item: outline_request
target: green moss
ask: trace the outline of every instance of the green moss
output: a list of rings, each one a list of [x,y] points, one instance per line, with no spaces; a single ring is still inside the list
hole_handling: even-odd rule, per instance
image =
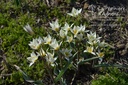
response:
[[[25,85],[25,79],[24,81],[23,77],[22,73],[21,73],[14,68],[14,65],[16,65],[18,66],[25,72],[33,79],[38,80],[40,79],[41,80],[44,74],[43,63],[35,63],[35,65],[30,68],[29,65],[28,60],[27,62],[27,57],[29,57],[32,50],[31,49],[28,45],[31,40],[36,37],[40,37],[36,35],[32,36],[26,32],[24,31],[23,26],[25,26],[28,22],[35,32],[41,36],[43,36],[45,31],[43,27],[35,28],[36,27],[31,24],[36,24],[36,21],[34,17],[36,15],[35,13],[31,13],[30,16],[27,14],[17,13],[17,9],[13,9],[15,17],[12,17],[8,14],[7,14],[9,11],[6,14],[7,8],[9,10],[10,10],[10,6],[3,8],[5,11],[4,13],[0,13],[0,26],[4,26],[0,29],[0,37],[2,40],[2,42],[0,50],[3,50],[4,52],[3,56],[4,55],[5,55],[7,64],[10,66],[8,67],[7,68],[6,63],[3,63],[2,66],[7,69],[4,69],[1,74],[11,74],[7,76],[4,76],[4,79],[0,80],[0,84],[9,85],[7,84],[19,85],[17,84],[24,85]],[[37,76],[34,76],[35,75]]]
[[[121,72],[119,69],[115,68],[110,68],[107,73],[106,73],[103,75],[99,75],[97,79],[96,80],[92,80],[92,81],[91,85],[128,85],[128,74],[124,73],[126,72]]]

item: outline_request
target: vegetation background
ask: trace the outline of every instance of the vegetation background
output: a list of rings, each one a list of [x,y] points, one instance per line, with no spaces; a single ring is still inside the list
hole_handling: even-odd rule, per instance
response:
[[[20,71],[15,67],[15,65],[19,66],[31,79],[36,80],[42,80],[45,85],[50,85],[50,81],[48,76],[44,69],[42,69],[44,65],[39,61],[36,62],[39,63],[30,68],[27,59],[28,55],[29,57],[31,52],[32,51],[28,45],[28,44],[32,39],[42,35],[44,35],[44,28],[48,27],[49,26],[49,22],[56,19],[60,19],[60,22],[65,21],[65,17],[66,13],[71,11],[72,7],[78,8],[82,8],[83,10],[82,15],[84,16],[86,11],[88,10],[88,6],[92,4],[97,5],[106,5],[106,4],[110,6],[121,6],[123,5],[126,9],[127,7],[127,0],[49,0],[51,1],[45,0],[1,0],[0,3],[0,84],[3,85],[32,85],[32,83],[27,83],[29,82],[25,81],[24,77]],[[108,53],[108,57],[106,60],[112,65],[106,66],[99,66],[98,68],[90,66],[90,65],[81,66],[82,71],[79,74],[76,78],[74,83],[72,84],[75,85],[91,85],[89,84],[96,85],[128,85],[128,76],[127,72],[128,64],[127,59],[128,61],[128,32],[127,17],[128,19],[127,12],[124,17],[126,17],[123,19],[119,19],[119,22],[114,22],[121,25],[120,27],[112,28],[107,28],[100,31],[99,28],[90,28],[89,23],[88,25],[88,21],[85,17],[82,21],[83,22],[87,25],[87,29],[96,31],[103,39],[104,40],[111,45],[111,49],[107,51]],[[23,28],[28,22],[37,35],[32,36],[23,30]],[[89,67],[87,68],[85,70],[85,67]],[[69,74],[71,73],[73,72],[69,72]]]

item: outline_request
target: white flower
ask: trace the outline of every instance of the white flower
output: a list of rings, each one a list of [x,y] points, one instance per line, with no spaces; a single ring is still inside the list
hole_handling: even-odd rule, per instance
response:
[[[53,39],[53,40],[50,45],[53,49],[54,47],[54,50],[58,50],[59,49],[62,42],[59,44],[58,43],[56,39]]]
[[[96,54],[94,53],[93,50],[95,48],[91,47],[88,46],[86,50],[83,51],[89,53],[90,53],[94,55]]]
[[[73,36],[71,35],[72,36],[67,36],[67,42],[69,42],[69,43],[73,41]]]
[[[85,30],[85,25],[80,25],[80,28],[83,33]]]
[[[70,59],[68,58],[72,56],[72,55],[71,51],[72,53],[72,49],[69,49],[65,48],[67,49],[62,49],[61,52],[63,54],[68,61]]]
[[[50,35],[46,35],[48,36],[44,37],[44,41],[45,43],[43,44],[50,44],[52,41],[52,37]]]
[[[96,38],[96,32],[92,33],[91,31],[90,34],[87,34],[88,39],[93,40],[97,39]]]
[[[70,30],[73,25],[73,23],[70,27],[69,25],[66,21],[64,27],[62,27],[60,28],[66,31],[66,36],[69,30]]]
[[[43,56],[41,57],[45,56],[46,56],[46,55],[45,51],[41,48],[39,52],[40,56]]]
[[[67,34],[66,31],[61,29],[60,32],[60,37],[64,39],[65,38]]]
[[[99,58],[103,58],[104,57],[104,53],[103,52],[99,52],[97,53],[96,53]]]
[[[80,32],[85,33],[83,32],[88,32],[90,30],[85,30],[85,25],[81,25],[77,27],[79,27],[80,30],[81,28]]]
[[[35,34],[34,33],[32,29],[28,23],[27,25],[22,28],[27,32],[31,34]]]
[[[91,45],[93,45],[97,43],[97,41],[98,43],[101,37],[96,38],[98,37],[96,37],[96,32],[92,33],[91,31],[90,34],[87,34],[87,37],[89,41],[87,42]]]
[[[73,7],[71,13],[66,13],[69,15],[75,17],[79,14],[81,13],[82,9],[82,8],[78,10]]]
[[[57,57],[54,58],[54,53],[52,54],[49,52],[47,52],[46,57],[45,57],[47,62],[49,63],[47,64],[51,64],[49,65],[54,66],[55,65],[54,62],[56,61]]]
[[[104,54],[103,52],[99,52],[97,53],[96,53],[99,58],[99,61],[98,61],[100,65],[103,60]]]
[[[43,39],[40,37],[37,39],[38,38],[34,39],[33,40],[33,41],[29,43],[29,45],[31,48],[36,50],[39,49],[40,45],[43,43]]]
[[[50,23],[51,29],[57,32],[58,31],[59,31],[60,26],[58,22],[58,20],[54,21],[56,22],[52,21],[52,23]]]
[[[77,37],[77,34],[80,32],[81,28],[80,30],[78,26],[74,26],[73,29],[70,29],[71,31],[74,35],[74,37]]]
[[[107,45],[104,41],[102,42],[99,41],[98,44],[99,47],[103,47],[102,48],[107,46]]]
[[[33,51],[31,54],[31,57],[28,57],[27,60],[30,61],[30,65],[29,65],[30,67],[33,63],[34,65],[34,62],[38,59],[39,53],[37,56]]]

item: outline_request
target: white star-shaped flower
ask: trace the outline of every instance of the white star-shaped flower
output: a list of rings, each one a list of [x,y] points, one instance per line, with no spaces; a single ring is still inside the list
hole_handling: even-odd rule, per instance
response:
[[[69,25],[66,21],[65,24],[63,27],[60,28],[66,32],[66,36],[69,30],[70,30],[73,25],[73,23],[70,27]]]
[[[73,6],[71,13],[66,13],[69,15],[75,17],[79,15],[81,13],[82,9],[82,8],[78,10],[79,9],[75,9]]]
[[[58,50],[59,49],[62,42],[59,44],[58,43],[56,39],[53,39],[53,40],[50,45],[53,49],[54,47],[54,50]]]
[[[94,55],[96,54],[94,53],[93,50],[95,48],[91,47],[88,46],[86,50],[83,51],[89,53],[90,53]]]
[[[37,53],[36,55],[33,51],[31,54],[31,57],[28,57],[27,59],[30,63],[29,67],[30,66],[34,64],[34,63],[38,58],[39,54]]]
[[[32,29],[29,24],[26,25],[22,28],[27,32],[31,34],[35,34],[34,33]]]
[[[59,31],[60,26],[58,20],[54,21],[53,20],[50,24],[52,30],[57,31],[55,32]]]
[[[67,49],[62,49],[61,52],[63,54],[68,61],[70,59],[68,58],[72,56],[72,55],[71,51],[72,53],[72,49],[69,49],[65,48]]]
[[[34,40],[30,42],[29,45],[32,49],[36,50],[39,49],[40,46],[43,42],[43,40],[40,36],[39,38],[33,39]]]
[[[46,58],[46,62],[47,61],[49,65],[54,66],[55,66],[54,62],[56,61],[57,57],[54,58],[54,51],[52,55],[50,52],[47,52],[47,54],[45,58]]]
[[[90,45],[93,45],[100,41],[100,38],[102,37],[96,37],[96,32],[92,33],[91,31],[90,34],[87,34],[88,42]]]
[[[74,26],[73,29],[70,29],[71,31],[74,35],[74,37],[77,37],[77,35],[81,30],[81,28],[80,30],[78,26]]]
[[[48,36],[44,37],[44,44],[50,44],[52,41],[52,37],[50,35],[46,35]]]

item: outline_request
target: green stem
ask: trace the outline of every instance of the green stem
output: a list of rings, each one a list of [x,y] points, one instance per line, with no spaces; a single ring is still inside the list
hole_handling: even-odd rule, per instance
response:
[[[53,83],[55,83],[54,80],[54,78],[53,78],[51,70],[48,64],[46,62],[46,68],[49,74],[50,78],[51,78]]]

